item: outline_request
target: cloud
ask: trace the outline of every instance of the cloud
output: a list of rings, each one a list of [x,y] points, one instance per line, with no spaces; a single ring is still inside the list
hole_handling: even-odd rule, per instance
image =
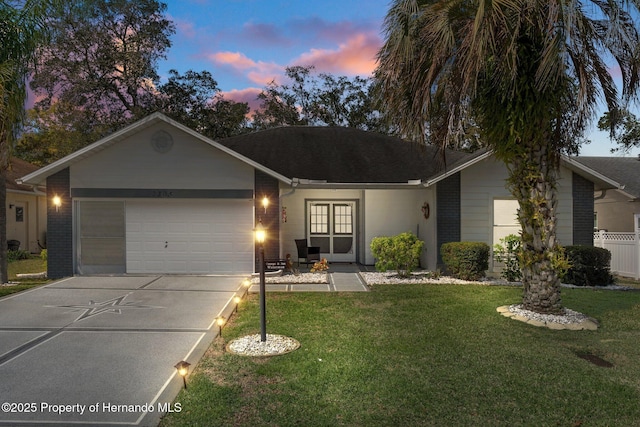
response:
[[[257,97],[263,90],[260,88],[251,87],[246,89],[225,91],[221,92],[224,98],[230,100],[237,102],[244,102],[248,104],[252,112],[260,107],[260,103]]]
[[[371,75],[376,66],[376,56],[382,42],[378,36],[370,32],[354,34],[348,39],[333,49],[313,48],[290,60],[284,65],[273,62],[257,61],[252,59],[242,52],[225,51],[208,54],[207,58],[217,65],[231,68],[236,74],[244,77],[254,84],[265,86],[273,81],[281,82],[286,66],[300,65],[305,66],[314,66],[316,71],[342,75],[354,76],[358,75],[363,77]]]
[[[278,27],[272,24],[247,22],[243,25],[241,34],[238,36],[254,45],[269,46],[291,46],[293,43],[293,39],[289,37]]]
[[[340,43],[359,34],[366,33],[371,33],[375,31],[379,31],[380,26],[379,22],[362,22],[345,20],[336,22],[330,22],[318,17],[309,17],[311,18],[297,19],[293,20],[288,24],[295,34],[299,34],[301,37],[322,42]]]
[[[195,25],[193,22],[181,19],[177,19],[173,18],[173,21],[176,25],[176,33],[183,37],[187,39],[191,39],[195,38],[197,33],[196,30]]]
[[[340,44],[337,49],[311,49],[293,60],[291,63],[296,65],[315,66],[316,70],[322,72],[327,72],[342,75],[352,75],[369,76],[374,70],[376,66],[376,56],[382,42],[379,37],[369,33],[361,33],[354,35],[343,43]]]
[[[249,58],[244,54],[240,52],[219,52],[208,55],[208,58],[217,65],[227,66],[244,75],[252,82],[256,84],[265,85],[282,75],[284,71],[284,67],[273,62],[255,61]]]

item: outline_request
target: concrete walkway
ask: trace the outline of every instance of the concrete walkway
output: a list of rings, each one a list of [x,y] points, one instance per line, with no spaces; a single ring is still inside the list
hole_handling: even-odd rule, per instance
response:
[[[328,283],[319,284],[301,283],[267,283],[266,288],[267,292],[366,292],[370,290],[359,274],[363,266],[351,263],[331,263],[328,278]],[[250,293],[259,293],[259,285],[252,285],[249,290]],[[303,273],[308,271],[308,269],[299,269]]]

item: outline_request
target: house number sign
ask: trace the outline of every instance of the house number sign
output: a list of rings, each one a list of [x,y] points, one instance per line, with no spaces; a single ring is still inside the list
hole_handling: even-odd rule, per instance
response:
[[[173,196],[173,192],[169,190],[153,190],[152,193],[152,197],[157,198],[172,198]]]

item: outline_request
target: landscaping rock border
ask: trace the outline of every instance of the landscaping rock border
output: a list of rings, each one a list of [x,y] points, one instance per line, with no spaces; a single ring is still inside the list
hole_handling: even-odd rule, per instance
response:
[[[246,356],[260,357],[261,356],[273,356],[286,354],[296,350],[300,347],[300,343],[296,340],[292,338],[280,335],[266,334],[266,341],[262,343],[260,334],[249,335],[235,339],[229,342],[226,347],[230,353]]]
[[[538,327],[545,327],[555,330],[597,330],[599,325],[597,320],[589,317],[581,313],[565,308],[565,315],[559,315],[541,314],[529,310],[523,309],[520,304],[509,305],[501,306],[496,309],[499,313],[506,317],[516,320]]]

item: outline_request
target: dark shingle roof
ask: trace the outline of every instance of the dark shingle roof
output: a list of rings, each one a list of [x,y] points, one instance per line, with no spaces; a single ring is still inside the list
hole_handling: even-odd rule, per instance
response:
[[[623,191],[634,197],[640,197],[640,160],[635,157],[576,157],[575,159],[586,166],[624,185]]]
[[[22,177],[39,169],[39,167],[15,157],[11,157],[9,168],[7,172],[7,179],[6,184],[7,190],[24,191],[32,192],[33,190],[32,186],[28,185],[20,185],[16,183],[17,179]]]
[[[435,147],[420,147],[397,138],[352,128],[338,127],[320,127],[292,126],[271,129],[224,139],[218,142],[286,177],[314,180],[325,180],[330,183],[406,183],[410,180],[425,179],[443,170],[441,156]],[[446,155],[447,164],[455,163],[469,154],[447,150]]]

